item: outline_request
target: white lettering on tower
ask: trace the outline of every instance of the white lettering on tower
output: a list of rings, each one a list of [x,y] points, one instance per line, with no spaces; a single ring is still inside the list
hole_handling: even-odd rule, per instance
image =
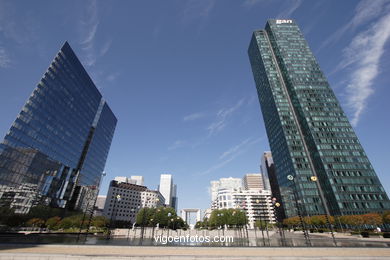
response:
[[[294,22],[291,20],[276,20],[276,24],[280,24],[287,23],[291,24]]]

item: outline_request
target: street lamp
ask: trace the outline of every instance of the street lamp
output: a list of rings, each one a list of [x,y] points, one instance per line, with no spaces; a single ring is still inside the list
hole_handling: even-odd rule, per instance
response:
[[[276,198],[273,198],[272,201],[273,206],[274,204],[275,216],[276,218],[279,231],[279,234],[281,238],[282,246],[285,246],[285,238],[284,231],[282,225],[282,224],[279,218],[280,214],[279,209],[281,205],[280,203],[276,201]]]
[[[127,238],[128,241],[129,239],[130,234],[130,230],[133,226],[133,231],[134,229],[135,221],[132,226],[131,221],[130,219],[129,221],[129,228]],[[133,216],[135,211],[135,209],[133,208],[131,208],[130,211],[131,212],[130,215],[131,216]],[[131,219],[132,217],[129,218]]]
[[[260,216],[260,227],[262,234],[263,242],[264,247],[265,245],[265,240],[263,226],[262,218],[262,214],[259,209],[258,213],[261,213],[259,214]],[[258,198],[256,201],[257,205],[259,205],[260,201]]]
[[[167,231],[167,236],[169,236],[169,228],[170,218],[172,215],[171,211],[170,213],[169,211],[167,215],[168,216],[167,227],[168,228]]]
[[[224,221],[222,217],[225,215],[222,213],[218,213],[217,216],[218,216],[218,220],[222,219],[221,220],[220,222],[221,224],[219,227],[219,229],[222,228],[223,236],[224,234]],[[219,218],[220,217],[222,218]]]
[[[321,200],[326,212],[325,216],[327,224],[330,230],[333,242],[336,247],[337,247],[337,243],[335,238],[332,225],[330,222],[329,218],[330,214],[325,197],[324,196],[320,185],[317,180],[317,176],[311,176],[310,179],[311,181],[316,183],[317,188],[319,191]]]
[[[300,221],[303,231],[305,239],[307,246],[311,246],[310,238],[306,228],[306,226],[303,219],[298,202],[298,193],[294,176],[290,175],[288,175],[287,178],[288,180],[293,182],[293,190],[294,188],[293,194],[297,210],[298,218],[299,216]]]

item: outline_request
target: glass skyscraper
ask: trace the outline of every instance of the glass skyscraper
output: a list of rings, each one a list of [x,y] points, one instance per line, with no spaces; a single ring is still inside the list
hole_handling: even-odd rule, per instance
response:
[[[116,118],[71,48],[67,42],[62,47],[30,96],[0,145],[0,206],[13,208],[16,213],[28,213],[31,207],[38,205],[46,205],[54,207],[84,210],[92,206],[97,195],[98,189],[117,122]]]
[[[282,205],[288,218],[298,214],[296,204],[300,205],[301,213],[305,215],[315,215],[327,213],[334,215],[364,214],[370,212],[381,212],[390,208],[389,200],[377,176],[358,139],[321,69],[296,23],[292,20],[269,20],[266,25],[265,30],[258,30],[253,33],[248,52],[271,150],[275,165],[277,181],[280,189]],[[293,176],[293,180],[288,180],[287,175]]]

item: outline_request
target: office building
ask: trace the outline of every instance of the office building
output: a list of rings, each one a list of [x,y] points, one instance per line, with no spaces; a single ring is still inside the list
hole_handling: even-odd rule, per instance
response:
[[[261,190],[253,189],[249,190],[241,189],[219,189],[213,210],[218,209],[230,209],[230,208],[243,210],[247,215],[248,219],[248,223],[252,229],[256,221],[262,221],[270,223],[275,223],[275,219],[274,208],[272,204],[271,195],[271,190]]]
[[[264,152],[261,158],[261,166],[262,174],[263,176],[267,176],[268,181],[269,179],[269,184],[272,196],[274,203],[278,202],[280,206],[276,208],[275,212],[275,216],[277,220],[281,221],[285,218],[284,205],[280,202],[282,202],[280,190],[280,187],[277,180],[274,162],[273,161],[271,152],[267,151],[265,152]]]
[[[127,183],[136,184],[137,181],[133,179],[129,178],[125,176],[117,176],[113,179],[119,183]]]
[[[170,207],[172,207],[173,188],[173,179],[171,174],[161,174],[160,178],[160,182],[159,187],[158,189],[163,196],[165,200],[166,205]]]
[[[117,121],[115,116],[92,81],[68,43],[66,42],[59,51],[18,115],[0,146],[0,206],[12,207],[16,213],[28,213],[31,208],[36,205],[46,205],[54,207],[85,210],[92,209],[95,201]]]
[[[136,216],[140,209],[146,207],[150,208],[163,206],[165,203],[165,199],[159,191],[154,190],[150,190],[144,186],[134,184],[130,182],[121,182],[116,180],[112,180],[109,187],[105,203],[103,216],[104,215],[112,221],[130,221],[131,223],[135,223]]]
[[[173,185],[172,196],[171,204],[172,208],[174,208],[176,212],[178,208],[178,204],[177,189],[177,185],[175,184]]]
[[[143,186],[144,184],[144,177],[142,176],[131,176],[130,179],[135,180],[135,184]]]
[[[256,173],[247,173],[249,174],[245,174],[243,178],[243,187],[248,190],[261,190],[265,189],[265,187],[263,179],[262,174]]]
[[[216,200],[217,199],[218,191],[221,189],[238,189],[242,188],[242,179],[240,178],[236,178],[231,177],[227,178],[220,178],[219,180],[210,182],[210,188],[211,200],[212,202]]]
[[[260,161],[261,161],[260,166],[260,170],[262,175],[264,186],[264,188],[269,190],[271,189],[269,176],[267,170],[268,169],[266,165],[267,165],[268,162],[269,165],[273,164],[273,162],[272,155],[270,151],[267,151],[262,154]]]
[[[298,26],[293,20],[270,20],[266,23],[265,30],[254,31],[250,44],[248,52],[253,73],[276,172],[277,181],[280,188],[281,198],[287,218],[298,214],[294,201],[300,201],[302,215],[315,215],[327,213],[335,216],[373,212],[381,212],[390,208],[388,197],[383,188],[354,131]],[[289,175],[293,176],[292,180],[286,179]]]
[[[106,199],[106,195],[98,195],[97,197],[94,211],[93,216],[103,216],[104,212],[104,208]]]

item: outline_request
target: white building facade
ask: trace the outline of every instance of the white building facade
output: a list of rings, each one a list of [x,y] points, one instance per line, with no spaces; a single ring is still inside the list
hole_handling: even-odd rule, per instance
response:
[[[170,207],[172,207],[173,188],[173,179],[171,174],[161,174],[160,180],[159,191],[161,193],[165,200],[165,204]]]
[[[245,174],[243,178],[243,187],[248,190],[264,190],[265,188],[264,182],[262,174],[258,173],[247,173],[249,174]]]
[[[144,186],[138,185],[128,182],[121,182],[116,180],[112,180],[110,184],[108,192],[106,198],[103,215],[113,221],[115,220],[128,221],[134,224],[137,213],[140,209],[144,207],[150,207],[148,208],[163,206],[165,202],[164,198],[159,191],[151,190]]]
[[[248,219],[248,223],[252,229],[256,221],[262,221],[270,223],[275,223],[275,219],[274,210],[272,203],[270,190],[256,190],[234,189],[220,189],[217,195],[217,198],[214,203],[214,209],[227,209],[232,208],[244,210],[246,212]]]
[[[238,178],[228,177],[230,178],[222,178],[216,181],[212,181],[210,182],[211,186],[210,188],[211,200],[213,203],[217,198],[217,197],[219,190],[226,189],[237,189],[242,188],[242,179]]]

